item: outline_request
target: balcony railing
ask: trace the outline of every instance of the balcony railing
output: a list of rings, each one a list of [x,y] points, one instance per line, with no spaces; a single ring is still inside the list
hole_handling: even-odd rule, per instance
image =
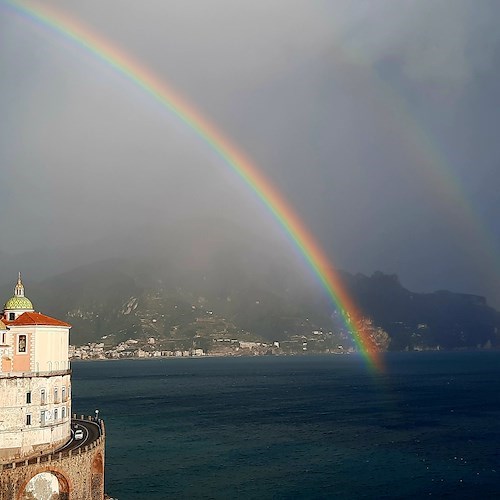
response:
[[[24,372],[0,372],[0,378],[11,378],[34,377],[47,377],[54,376],[71,374],[71,368],[67,368],[69,369],[57,370],[46,371]]]

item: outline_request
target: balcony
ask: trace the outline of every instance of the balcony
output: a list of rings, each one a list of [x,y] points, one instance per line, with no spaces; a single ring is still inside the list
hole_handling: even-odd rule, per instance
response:
[[[0,372],[0,378],[17,378],[38,377],[49,377],[63,375],[67,375],[71,374],[71,368],[61,370],[44,371],[32,372]]]

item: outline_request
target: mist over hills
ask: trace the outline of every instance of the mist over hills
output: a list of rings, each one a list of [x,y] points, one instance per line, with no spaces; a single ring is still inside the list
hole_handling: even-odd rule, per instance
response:
[[[4,298],[10,297],[17,270],[23,271],[27,294],[37,309],[72,323],[71,343],[79,345],[91,341],[103,341],[113,344],[132,338],[185,339],[187,343],[195,337],[208,338],[213,335],[271,341],[282,341],[317,330],[339,332],[343,330],[338,313],[299,256],[294,254],[285,240],[273,240],[226,221],[199,220],[158,231],[143,230],[115,239],[73,248],[61,248],[55,251],[35,252],[13,256],[1,253],[0,280],[6,284],[0,289]],[[403,287],[396,276],[377,272],[370,276],[341,272],[342,278],[363,315],[390,336],[389,349],[494,347],[500,345],[500,315],[481,297],[444,291],[429,293],[414,293]]]

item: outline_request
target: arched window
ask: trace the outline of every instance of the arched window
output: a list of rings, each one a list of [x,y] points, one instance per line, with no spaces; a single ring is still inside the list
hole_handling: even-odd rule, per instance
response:
[[[64,407],[62,407],[61,412],[61,417],[63,420],[66,416],[66,408]]]
[[[56,409],[58,408],[54,409],[54,420],[57,420],[58,418],[58,409]]]

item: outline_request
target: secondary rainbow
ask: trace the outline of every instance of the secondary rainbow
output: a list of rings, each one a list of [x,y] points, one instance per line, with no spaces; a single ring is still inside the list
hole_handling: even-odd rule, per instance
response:
[[[426,184],[435,201],[439,200],[442,209],[446,215],[448,224],[454,226],[460,237],[460,246],[467,250],[469,256],[474,256],[476,264],[475,272],[479,274],[483,283],[489,283],[494,290],[500,278],[500,269],[499,248],[492,231],[485,223],[467,193],[467,187],[456,173],[443,145],[438,143],[436,134],[431,133],[417,111],[412,109],[403,89],[398,87],[393,80],[386,78],[369,60],[361,50],[352,45],[352,36],[337,36],[335,53],[345,65],[345,63],[361,68],[370,82],[371,89],[376,92],[377,98],[385,110],[385,114],[380,119],[388,120],[388,124],[398,131],[397,140],[404,144],[407,152],[415,157],[418,168],[416,172]],[[335,26],[335,18],[332,17],[332,30],[339,33],[346,32]]]
[[[206,144],[211,147],[260,199],[288,234],[320,281],[336,308],[341,314],[356,344],[372,368],[382,370],[382,361],[370,337],[359,328],[361,316],[340,277],[320,246],[293,209],[255,165],[210,122],[193,107],[150,71],[132,58],[115,47],[111,43],[62,13],[51,8],[30,3],[7,0],[3,2],[10,6],[17,14],[48,28],[54,33],[63,36],[102,61],[124,76],[166,108],[196,133]]]

